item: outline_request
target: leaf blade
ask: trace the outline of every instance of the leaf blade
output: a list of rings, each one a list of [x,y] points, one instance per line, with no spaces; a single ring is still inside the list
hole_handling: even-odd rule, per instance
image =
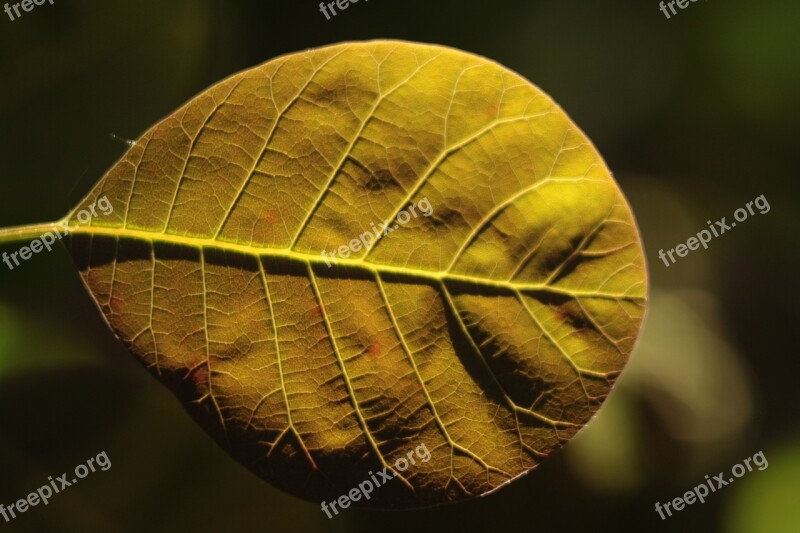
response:
[[[587,422],[611,390],[632,349],[645,307],[646,277],[641,247],[630,209],[594,147],[551,99],[520,77],[487,60],[445,48],[394,42],[343,44],[280,58],[221,81],[148,130],[67,219],[105,195],[116,208],[112,216],[75,229],[72,251],[86,284],[115,332],[226,449],[260,476],[305,498],[331,500],[382,467],[400,474],[394,463],[417,444],[426,443],[433,457],[377,491],[368,505],[417,507],[487,494],[536,466]],[[318,250],[338,248],[374,227],[393,222],[400,212],[425,199],[435,208],[430,216],[416,216],[330,268]]]

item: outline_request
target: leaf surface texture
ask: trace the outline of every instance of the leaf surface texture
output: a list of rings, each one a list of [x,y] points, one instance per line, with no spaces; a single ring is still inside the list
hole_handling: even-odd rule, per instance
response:
[[[359,504],[381,507],[409,507],[438,504],[485,494],[528,472],[569,439],[595,414],[625,365],[640,328],[646,298],[646,272],[638,233],[629,207],[594,146],[550,98],[526,80],[489,60],[438,46],[384,41],[343,44],[284,56],[231,77],[207,89],[147,131],[76,208],[71,217],[105,195],[115,210],[76,230],[69,246],[86,284],[116,334],[234,457],[267,481],[307,499],[331,501],[384,467],[395,477]],[[385,225],[393,229],[329,266],[321,256]],[[400,471],[395,462],[424,443],[432,458]],[[432,211],[397,224],[397,215],[427,199]]]

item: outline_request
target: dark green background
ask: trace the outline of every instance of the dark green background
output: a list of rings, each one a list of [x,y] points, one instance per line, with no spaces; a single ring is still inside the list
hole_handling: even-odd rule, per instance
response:
[[[36,256],[12,272],[0,267],[0,502],[8,504],[105,449],[112,469],[94,474],[6,525],[0,518],[0,531],[125,531],[605,531],[800,532],[800,445],[798,387],[798,144],[800,116],[800,7],[795,0],[700,0],[667,21],[654,1],[438,1],[363,0],[327,22],[315,2],[176,0],[99,1],[55,0],[12,22],[0,12],[0,227],[59,219],[127,148],[109,134],[133,138],[202,89],[230,74],[285,53],[345,40],[395,38],[445,44],[490,57],[524,75],[551,95],[590,136],[614,172],[640,223],[651,271],[652,305],[644,335],[616,391],[587,430],[533,473],[484,499],[436,509],[398,513],[351,510],[329,521],[316,505],[272,489],[226,455],[191,421],[174,398],[129,355],[104,324],[63,249]],[[772,211],[754,217],[668,269],[656,258],[659,248],[670,248],[763,193]],[[653,508],[761,450],[770,462],[767,470],[754,472],[662,523]]]

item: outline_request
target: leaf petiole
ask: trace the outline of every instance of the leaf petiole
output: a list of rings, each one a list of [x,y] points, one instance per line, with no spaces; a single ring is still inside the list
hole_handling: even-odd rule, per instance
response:
[[[4,228],[0,228],[0,245],[10,243],[34,240],[40,237],[44,234],[52,231],[53,227],[65,227],[67,219],[49,223],[43,223]]]

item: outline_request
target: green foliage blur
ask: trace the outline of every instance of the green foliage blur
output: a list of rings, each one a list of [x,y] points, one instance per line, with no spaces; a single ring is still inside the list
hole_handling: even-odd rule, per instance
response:
[[[361,1],[327,21],[316,1],[148,0],[54,0],[12,21],[0,12],[0,227],[59,219],[128,147],[110,135],[131,139],[204,88],[230,74],[285,53],[347,40],[395,38],[449,45],[492,58],[524,75],[552,96],[597,145],[629,199],[640,224],[652,275],[651,307],[642,338],[616,390],[587,429],[539,469],[490,496],[463,504],[399,514],[351,509],[330,521],[317,505],[283,493],[260,481],[218,448],[184,412],[178,402],[129,355],[105,325],[63,249],[39,255],[11,273],[0,263],[0,502],[7,505],[104,450],[112,469],[94,474],[0,528],[19,532],[260,531],[536,531],[662,531],[750,533],[800,532],[800,448],[797,347],[792,342],[798,323],[798,189],[800,101],[800,8],[795,0],[712,0],[696,2],[667,21],[655,0],[583,1]],[[669,249],[763,193],[772,207],[668,268],[658,258],[658,249]],[[654,508],[761,450],[770,463],[662,522]]]

